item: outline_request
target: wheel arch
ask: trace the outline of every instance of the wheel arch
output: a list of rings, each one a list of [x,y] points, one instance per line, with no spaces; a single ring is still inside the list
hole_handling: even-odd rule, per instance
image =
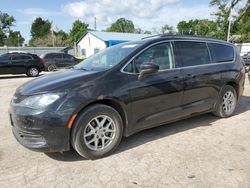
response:
[[[232,86],[235,90],[237,95],[237,100],[239,97],[239,84],[237,82],[233,81],[230,81],[225,84],[226,85]]]
[[[126,130],[128,123],[127,113],[126,112],[122,106],[122,104],[116,100],[114,99],[99,99],[101,100],[92,101],[85,105],[80,107],[75,113],[76,114],[76,119],[74,119],[70,132],[72,131],[72,127],[73,127],[78,115],[78,114],[82,113],[84,110],[93,105],[100,104],[106,105],[111,107],[117,111],[121,117],[122,118],[123,126],[123,135],[126,134]],[[71,136],[71,133],[70,134]]]
[[[27,65],[26,72],[31,68],[34,67],[38,69],[39,71],[40,72],[41,72],[41,68],[37,65],[29,65],[28,67]]]

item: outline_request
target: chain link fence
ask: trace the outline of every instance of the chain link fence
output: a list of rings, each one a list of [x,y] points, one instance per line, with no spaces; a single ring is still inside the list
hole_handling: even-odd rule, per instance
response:
[[[0,55],[6,53],[16,51],[25,52],[29,53],[36,54],[39,56],[46,53],[55,52],[59,52],[66,48],[64,47],[0,47]],[[68,53],[72,55],[74,55],[74,50],[69,50]]]

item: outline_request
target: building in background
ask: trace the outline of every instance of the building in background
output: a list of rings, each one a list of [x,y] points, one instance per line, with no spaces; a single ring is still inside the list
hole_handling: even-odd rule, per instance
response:
[[[109,32],[89,31],[79,39],[76,43],[77,51],[77,55],[81,57],[85,57],[86,58],[108,47],[121,43],[131,41],[141,40],[142,38],[150,36],[150,35],[143,34],[127,33]]]

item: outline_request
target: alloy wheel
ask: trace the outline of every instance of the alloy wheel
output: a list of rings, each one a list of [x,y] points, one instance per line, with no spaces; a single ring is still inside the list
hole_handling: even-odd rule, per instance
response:
[[[113,141],[115,137],[116,131],[116,126],[113,120],[108,116],[105,115],[101,115],[94,118],[89,122],[85,128],[84,133],[84,141],[87,147],[92,150],[97,151],[99,151],[104,149],[108,147]]]
[[[236,99],[233,92],[232,91],[228,91],[224,94],[223,98],[222,107],[225,113],[229,113],[229,114],[233,112],[236,104]]]

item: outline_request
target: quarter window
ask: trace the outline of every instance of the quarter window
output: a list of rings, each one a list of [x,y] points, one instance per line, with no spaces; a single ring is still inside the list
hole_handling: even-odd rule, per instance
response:
[[[221,44],[215,43],[209,43],[208,45],[210,50],[213,62],[214,63],[229,62],[234,60],[234,48],[228,45]]]
[[[210,64],[211,62],[208,50],[206,43],[202,42],[181,41],[176,41],[174,44],[175,48],[175,55],[177,56],[178,64],[179,65],[183,67],[193,66],[200,65]]]
[[[172,49],[170,43],[168,42],[169,43],[159,44],[154,46],[144,51],[135,58],[132,63],[133,63],[133,69],[129,64],[124,70],[124,71],[129,72],[134,71],[132,72],[139,73],[140,71],[140,67],[143,63],[147,63],[150,62],[159,65],[159,70],[164,70],[174,68],[174,64],[173,60]],[[133,70],[129,71],[130,67]]]

